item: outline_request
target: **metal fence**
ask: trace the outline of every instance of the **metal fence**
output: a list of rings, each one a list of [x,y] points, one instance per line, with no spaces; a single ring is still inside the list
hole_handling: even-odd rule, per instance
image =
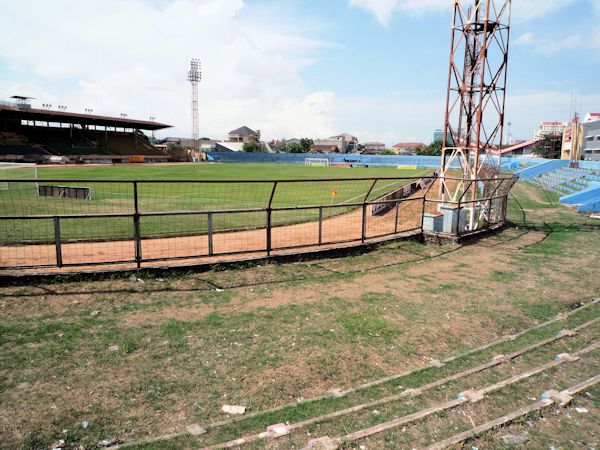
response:
[[[153,180],[143,181],[73,180],[0,180],[0,269],[4,270],[95,266],[132,267],[154,266],[166,261],[177,261],[181,264],[223,261],[229,259],[242,259],[351,245],[422,233],[427,214],[437,214],[442,206],[468,211],[488,209],[488,220],[477,224],[478,230],[504,221],[507,195],[514,178],[497,181],[499,187],[492,193],[488,192],[489,183],[477,183],[480,200],[460,200],[457,204],[439,201],[436,174],[419,178],[386,178],[250,181],[221,181]],[[88,192],[90,196],[64,196],[65,188]],[[459,234],[475,231],[460,225],[453,232]],[[41,197],[38,182],[46,187]],[[53,190],[47,186],[62,186]]]

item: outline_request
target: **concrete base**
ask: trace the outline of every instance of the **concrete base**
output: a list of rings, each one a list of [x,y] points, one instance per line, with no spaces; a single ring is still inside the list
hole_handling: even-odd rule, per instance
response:
[[[327,437],[323,437],[309,441],[307,446],[303,450],[338,450],[339,446],[336,440],[326,436]]]
[[[559,392],[555,390],[550,390],[543,393],[540,400],[544,401],[546,400],[553,401],[561,406],[565,406],[571,402],[573,398],[565,392]]]
[[[438,233],[443,231],[443,226],[444,218],[443,214],[439,213],[433,214],[429,213],[425,213],[423,219],[423,232],[433,232]]]
[[[453,234],[459,234],[465,231],[466,227],[467,211],[466,209],[459,209],[454,205],[449,206],[440,206],[440,213],[443,214],[443,226],[441,231],[444,233]]]
[[[478,402],[483,399],[484,396],[478,391],[471,390],[467,390],[458,394],[457,398],[460,399],[467,399],[469,402],[474,403]]]

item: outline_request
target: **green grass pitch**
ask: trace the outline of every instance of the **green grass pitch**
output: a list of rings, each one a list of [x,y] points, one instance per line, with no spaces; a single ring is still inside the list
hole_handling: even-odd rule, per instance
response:
[[[10,189],[0,191],[0,215],[41,215],[133,213],[133,186],[132,182],[114,183],[95,183],[96,180],[138,180],[139,212],[203,211],[263,208],[267,207],[274,185],[268,180],[281,180],[274,193],[272,207],[277,208],[322,205],[343,205],[362,202],[372,186],[368,200],[372,201],[408,183],[414,178],[432,172],[427,169],[410,170],[393,167],[351,168],[315,167],[281,164],[171,164],[165,165],[71,166],[64,167],[38,168],[39,183],[44,185],[44,180],[66,180],[51,185],[84,186],[92,188],[92,199],[88,201],[62,198],[37,197],[33,183],[9,183]],[[64,240],[124,239],[132,236],[131,218],[108,219],[64,219],[61,226]],[[142,236],[149,237],[186,235],[207,232],[207,216],[180,216],[176,217],[142,217]],[[21,242],[51,242],[53,237],[52,220],[24,221],[9,220],[0,222],[3,243],[17,244]],[[257,228],[264,226],[265,212],[222,214],[215,216],[215,232]],[[273,214],[274,226],[313,220],[318,217],[318,209],[301,211],[284,211]],[[34,177],[31,169],[0,171],[0,178]],[[409,180],[380,180],[373,186],[374,177],[407,177]],[[349,208],[325,209],[325,215],[341,214]],[[284,180],[309,180],[328,179],[331,181],[287,183]],[[204,181],[199,183],[165,182],[189,180]],[[265,183],[243,183],[242,180],[257,180]],[[233,183],[211,183],[207,181],[236,181]],[[337,181],[343,178],[356,179],[351,181]],[[159,181],[145,184],[143,180]],[[90,181],[68,182],[75,179]]]

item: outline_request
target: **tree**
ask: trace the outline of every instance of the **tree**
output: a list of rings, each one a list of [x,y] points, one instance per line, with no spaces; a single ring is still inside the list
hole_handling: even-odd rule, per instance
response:
[[[302,153],[309,153],[314,145],[314,141],[312,139],[306,138],[302,138],[299,145],[301,146],[303,150]]]
[[[422,147],[420,148],[414,149],[414,151],[416,155],[427,156],[441,156],[442,154],[442,143],[440,142],[433,142],[426,147]]]
[[[382,151],[381,150],[380,155],[385,156],[391,156],[396,154],[391,150],[387,149],[386,149]]]
[[[305,153],[304,149],[300,143],[289,143],[285,146],[287,147],[286,150],[289,153]]]
[[[258,152],[263,152],[264,150],[260,142],[254,141],[249,141],[244,143],[242,150],[245,152],[249,152],[253,153]]]
[[[546,136],[534,144],[533,153],[541,157],[551,159],[556,159],[560,158],[562,149],[562,143],[563,139],[562,135],[549,135],[551,136]]]

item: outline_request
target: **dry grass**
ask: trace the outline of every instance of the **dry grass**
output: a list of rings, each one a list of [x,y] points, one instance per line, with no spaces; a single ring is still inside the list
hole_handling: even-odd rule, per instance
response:
[[[115,437],[128,441],[180,431],[188,424],[224,418],[219,408],[224,404],[244,404],[254,411],[325,393],[332,388],[348,387],[468,350],[550,318],[581,300],[599,295],[600,285],[594,269],[600,265],[600,227],[562,207],[537,204],[539,193],[530,194],[529,188],[519,185],[515,194],[530,211],[524,223],[518,210],[511,206],[516,227],[468,246],[430,247],[412,242],[390,243],[371,253],[315,262],[256,266],[174,276],[159,281],[150,274],[141,274],[145,284],[117,278],[102,281],[37,283],[0,288],[0,309],[4,317],[0,329],[0,447],[46,448],[61,437],[70,445],[92,447],[100,440]],[[84,430],[80,424],[85,420],[91,424]]]

